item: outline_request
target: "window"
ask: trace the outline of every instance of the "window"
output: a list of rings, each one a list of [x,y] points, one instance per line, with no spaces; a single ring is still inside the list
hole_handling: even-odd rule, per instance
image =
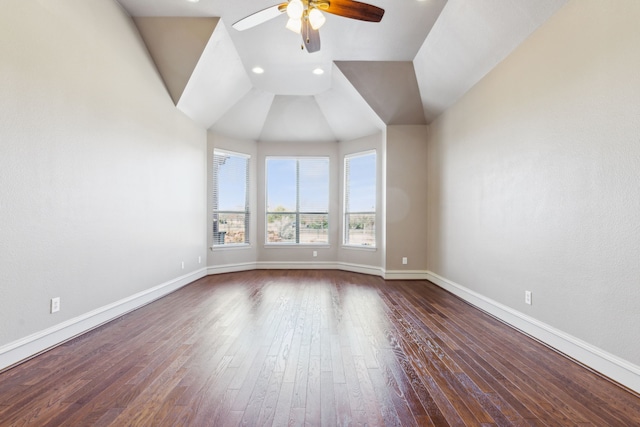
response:
[[[214,150],[213,163],[213,245],[249,244],[249,221],[250,217],[248,188],[249,184],[249,164],[250,156],[243,154]]]
[[[344,165],[344,245],[355,246],[376,247],[375,225],[376,221],[376,151],[369,151],[345,156]]]
[[[329,170],[329,157],[284,158],[280,157],[267,157],[266,164],[267,187],[266,192],[266,244],[328,244]]]

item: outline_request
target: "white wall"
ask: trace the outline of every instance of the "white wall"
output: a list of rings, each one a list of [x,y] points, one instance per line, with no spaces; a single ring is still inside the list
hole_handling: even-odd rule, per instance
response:
[[[176,280],[203,269],[206,257],[206,133],[175,109],[131,21],[114,1],[69,0],[54,2],[7,0],[0,3],[0,212],[0,369],[7,351],[45,334],[57,325],[68,325],[94,311],[167,283],[178,284]],[[49,299],[61,296],[61,312],[49,314]]]
[[[623,382],[640,371],[640,309],[640,138],[640,48],[640,2],[629,0],[606,2],[595,0],[572,0],[432,125],[429,138],[428,241],[428,269],[450,283],[458,285],[569,336],[570,340],[630,368],[615,379]],[[525,289],[533,292],[533,305],[524,304]],[[640,376],[625,383],[638,391]]]

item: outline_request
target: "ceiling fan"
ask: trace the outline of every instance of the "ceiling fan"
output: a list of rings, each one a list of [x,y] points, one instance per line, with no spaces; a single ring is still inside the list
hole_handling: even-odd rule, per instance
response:
[[[380,22],[384,14],[384,9],[369,4],[351,0],[289,0],[289,1],[272,6],[254,13],[234,23],[232,27],[237,30],[242,31],[261,24],[286,12],[289,18],[285,28],[302,35],[303,45],[309,53],[320,51],[320,45],[319,28],[327,21],[321,11],[348,18],[371,22]]]

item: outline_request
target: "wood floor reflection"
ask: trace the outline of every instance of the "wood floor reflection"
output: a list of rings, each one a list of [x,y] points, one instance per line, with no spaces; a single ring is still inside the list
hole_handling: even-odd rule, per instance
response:
[[[172,294],[1,374],[0,379],[0,425],[75,426],[193,426],[382,425],[386,426],[507,425],[577,425],[622,426],[640,425],[640,398],[576,364],[425,281],[385,281],[377,277],[337,271],[254,271],[208,276]]]

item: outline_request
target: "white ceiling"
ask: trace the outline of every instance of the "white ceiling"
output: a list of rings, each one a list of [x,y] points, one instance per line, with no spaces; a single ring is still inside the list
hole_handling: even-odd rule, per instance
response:
[[[268,22],[241,32],[231,28],[231,24],[252,13],[278,3],[273,0],[201,0],[197,3],[181,0],[118,0],[132,17],[221,17],[177,104],[180,109],[207,128],[238,138],[265,141],[307,141],[348,140],[374,133],[386,124],[421,124],[430,122],[458,99],[567,1],[561,0],[374,0],[367,1],[386,10],[381,23],[369,23],[326,14],[327,21],[320,31],[321,51],[310,54],[301,49],[302,37],[285,29],[286,16],[279,16]],[[261,66],[266,72],[258,76],[250,71],[255,66]],[[319,76],[311,72],[319,66],[326,72]],[[376,61],[368,65],[358,61]]]

